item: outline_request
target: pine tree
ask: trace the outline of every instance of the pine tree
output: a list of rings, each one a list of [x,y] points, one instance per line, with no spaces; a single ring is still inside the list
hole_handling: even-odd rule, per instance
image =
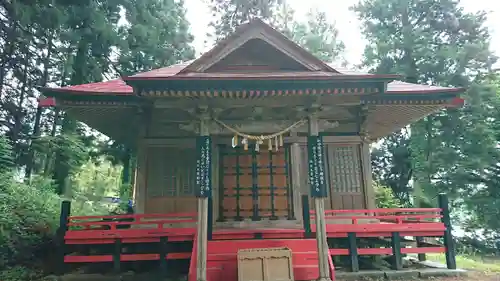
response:
[[[484,24],[486,19],[485,13],[465,13],[456,1],[450,0],[437,1],[433,0],[366,0],[353,7],[363,24],[363,33],[369,41],[364,56],[364,66],[369,67],[373,73],[393,73],[402,74],[407,82],[448,86],[469,87],[466,97],[468,105],[462,109],[448,109],[429,116],[410,126],[408,135],[397,132],[392,136],[385,139],[381,149],[374,156],[374,169],[384,185],[390,186],[395,193],[407,199],[412,192],[409,183],[410,179],[416,181],[420,190],[414,193],[423,194],[423,201],[431,205],[438,192],[447,192],[454,198],[469,199],[467,194],[477,187],[471,183],[471,178],[496,161],[497,156],[495,133],[488,121],[492,114],[491,108],[482,103],[489,94],[484,91],[487,76],[495,59],[489,49],[489,34]],[[379,163],[388,163],[385,167]]]
[[[317,10],[312,10],[307,13],[306,20],[302,22],[295,19],[295,12],[292,7],[282,0],[266,1],[213,0],[209,2],[215,17],[217,20],[211,22],[212,27],[214,27],[215,33],[211,35],[217,39],[223,38],[234,31],[236,27],[249,21],[254,18],[258,18],[268,23],[296,43],[310,52],[317,57],[327,62],[337,62],[346,63],[341,57],[346,45],[337,38],[338,34],[338,30],[334,24],[328,21],[325,13]]]
[[[130,0],[124,5],[127,25],[120,28],[122,43],[120,46],[120,53],[117,70],[123,75],[136,73],[170,65],[183,61],[189,60],[194,58],[194,50],[191,45],[193,37],[188,31],[188,23],[185,16],[185,10],[183,1],[167,0],[152,0],[146,1],[134,0]]]

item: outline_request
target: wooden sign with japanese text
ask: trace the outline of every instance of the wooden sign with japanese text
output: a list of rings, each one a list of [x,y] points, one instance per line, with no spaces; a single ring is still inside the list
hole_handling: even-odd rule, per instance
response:
[[[210,197],[212,192],[211,173],[211,167],[212,145],[210,136],[198,136],[196,140],[197,153],[196,172],[196,197]]]
[[[327,190],[325,173],[324,152],[324,148],[322,138],[321,136],[308,136],[308,158],[309,162],[308,169],[309,181],[311,189],[311,197],[327,197]]]

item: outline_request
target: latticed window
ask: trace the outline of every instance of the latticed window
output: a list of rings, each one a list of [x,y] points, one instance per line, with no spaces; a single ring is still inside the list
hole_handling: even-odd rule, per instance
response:
[[[196,150],[192,148],[156,147],[148,148],[148,161],[147,170],[148,174],[147,193],[147,197],[164,197],[187,196],[194,196],[196,159]]]
[[[328,156],[330,165],[332,190],[338,192],[362,192],[362,186],[359,145],[338,145],[334,146],[332,144],[329,148],[329,154]]]

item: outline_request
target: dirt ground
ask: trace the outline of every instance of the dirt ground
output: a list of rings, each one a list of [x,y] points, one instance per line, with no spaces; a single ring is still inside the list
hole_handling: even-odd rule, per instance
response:
[[[487,273],[471,272],[466,275],[468,276],[463,276],[452,278],[436,278],[430,280],[441,281],[500,281],[500,273],[497,272],[493,273]]]
[[[393,281],[404,281],[421,280],[444,281],[500,281],[500,273],[497,272],[491,273],[469,272],[466,276],[454,277],[434,277],[426,279],[406,279],[390,280]],[[379,280],[378,280],[368,279],[363,279],[363,280],[368,281],[380,281]],[[335,281],[346,281],[344,280],[339,278]],[[380,279],[381,281],[387,279]]]

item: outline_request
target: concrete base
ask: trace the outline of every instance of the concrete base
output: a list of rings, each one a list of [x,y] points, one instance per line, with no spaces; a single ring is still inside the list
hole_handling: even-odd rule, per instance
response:
[[[386,271],[385,274],[385,278],[388,280],[414,280],[419,278],[421,273],[417,270],[400,270],[398,271]]]
[[[454,269],[442,269],[431,268],[427,269],[424,269],[420,270],[420,277],[422,278],[443,277],[453,277],[462,276],[467,274],[467,270],[458,269],[452,270]]]
[[[340,279],[343,281],[349,281],[368,280],[375,280],[383,278],[385,278],[385,273],[382,271],[377,271],[365,270],[367,271],[351,272],[336,272],[336,279]]]
[[[88,280],[97,281],[143,281],[147,280],[147,281],[151,280],[160,281],[176,281],[187,280],[187,278],[163,278],[158,276],[158,274],[144,273],[142,274],[124,273],[123,274],[117,275],[90,274],[68,274],[58,277],[54,276],[53,279],[46,279],[52,281],[90,281]]]
[[[421,278],[444,277],[453,277],[465,275],[468,271],[457,269],[459,270],[440,269],[430,268],[422,269],[415,269],[396,271],[371,271],[371,270],[355,272],[336,272],[336,279],[339,281],[382,280],[417,280]]]
[[[396,271],[382,271],[368,270],[356,272],[336,272],[336,280],[341,281],[352,281],[375,280],[411,280],[424,279],[436,277],[454,277],[466,275],[467,271],[459,269],[455,270],[432,268],[425,268],[421,269],[417,269]],[[171,281],[186,280],[186,278],[181,278],[173,279],[165,278],[163,279],[155,275],[147,274],[140,274],[136,275],[128,273],[125,273],[120,275],[85,274],[69,274],[58,277],[49,278],[46,280],[55,281],[127,281],[142,281],[146,280],[165,281]],[[328,278],[324,278],[315,281],[332,281]]]

